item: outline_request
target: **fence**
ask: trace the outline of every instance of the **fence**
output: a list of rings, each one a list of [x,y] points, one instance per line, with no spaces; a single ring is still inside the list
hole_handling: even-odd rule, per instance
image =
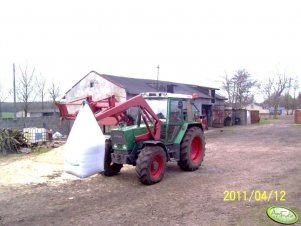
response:
[[[59,132],[64,135],[68,135],[71,129],[72,125],[72,121],[65,120],[63,121],[57,116],[47,116],[45,117],[29,117],[25,118],[25,117],[20,118],[6,119],[0,119],[0,128],[14,128],[22,130],[24,128],[34,128],[32,127],[50,129],[54,132]]]

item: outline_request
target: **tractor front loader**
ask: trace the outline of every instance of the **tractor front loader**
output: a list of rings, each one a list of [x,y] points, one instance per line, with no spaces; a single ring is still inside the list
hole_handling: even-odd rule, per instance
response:
[[[196,119],[195,114],[198,110],[194,105],[192,96],[188,95],[173,94],[167,93],[156,92],[152,93],[146,93],[138,95],[122,103],[117,103],[114,96],[98,101],[93,101],[90,97],[86,99],[99,125],[103,126],[104,134],[106,130],[104,126],[111,125],[117,126],[109,132],[106,140],[104,170],[103,175],[108,176],[118,175],[124,163],[136,166],[136,171],[139,179],[143,184],[150,185],[161,181],[164,176],[167,161],[176,161],[181,169],[187,171],[192,171],[196,170],[201,166],[205,153],[205,142],[203,128],[202,124]],[[67,106],[69,105],[80,104],[81,100],[75,102],[65,103],[57,103],[62,118],[69,119],[75,119],[77,112],[69,113]]]

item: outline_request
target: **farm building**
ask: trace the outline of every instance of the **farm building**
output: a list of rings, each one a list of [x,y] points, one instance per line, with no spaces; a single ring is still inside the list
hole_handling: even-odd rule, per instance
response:
[[[91,71],[73,86],[71,89],[66,92],[65,97],[66,101],[71,101],[91,95],[94,100],[105,98],[111,95],[115,95],[116,99],[122,102],[132,97],[144,92],[154,92],[158,91],[163,92],[191,95],[193,94],[197,96],[195,104],[202,114],[207,116],[210,127],[213,123],[213,122],[218,120],[214,118],[216,115],[220,116],[220,114],[214,114],[215,109],[223,109],[225,98],[216,93],[217,88],[207,87],[196,85],[178,83],[167,81],[160,81],[148,79],[143,79],[124,77],[110,75],[104,74],[100,74],[94,71]]]
[[[269,109],[266,109],[259,105],[255,103],[251,103],[253,104],[249,104],[246,108],[247,110],[252,111],[258,111],[259,113],[259,117],[262,118],[266,118],[268,117],[270,113]]]
[[[237,109],[233,108],[230,106],[225,106],[224,115],[224,124],[225,126],[238,125],[247,125],[251,124],[258,123],[263,115],[269,114],[269,111],[264,109],[260,106],[255,104],[251,104],[246,107],[241,109]]]
[[[253,104],[249,104],[247,107],[246,105],[246,109],[252,111],[250,110],[255,110],[259,111],[260,114],[269,114],[269,110],[264,108],[258,104],[254,103],[251,103]]]
[[[229,126],[232,125],[247,125],[257,123],[259,123],[260,119],[260,117],[259,110],[255,110],[239,109],[226,109],[225,112],[227,116],[225,118],[225,125]]]

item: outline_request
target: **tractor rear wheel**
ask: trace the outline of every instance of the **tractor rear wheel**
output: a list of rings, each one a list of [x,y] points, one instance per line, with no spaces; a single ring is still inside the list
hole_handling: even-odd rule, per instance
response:
[[[150,185],[159,182],[163,179],[165,171],[166,161],[166,154],[162,147],[158,146],[145,146],[141,151],[138,156],[138,158],[136,162],[136,169],[137,175],[141,183],[145,184],[146,185]]]
[[[113,152],[111,142],[110,140],[106,140],[105,144],[105,148],[104,165],[104,171],[102,173],[103,175],[108,176],[113,176],[118,174],[123,166],[122,164],[117,164],[112,162],[111,153]]]
[[[181,169],[187,171],[192,171],[197,170],[200,166],[203,160],[205,153],[205,141],[204,137],[203,132],[199,127],[192,127],[187,130],[185,135],[181,143],[180,150],[180,161],[178,161],[178,164]]]

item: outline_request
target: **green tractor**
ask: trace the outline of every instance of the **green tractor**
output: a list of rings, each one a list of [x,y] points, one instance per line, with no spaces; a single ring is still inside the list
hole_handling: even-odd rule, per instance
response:
[[[131,126],[119,119],[119,127],[111,130],[110,139],[106,140],[104,174],[106,176],[112,176],[118,174],[124,164],[128,164],[136,166],[136,171],[139,179],[143,184],[150,185],[161,181],[164,176],[167,161],[177,161],[179,167],[185,171],[192,171],[196,170],[201,166],[205,153],[205,143],[203,127],[197,116],[198,111],[193,102],[192,96],[157,92],[155,93],[145,93],[135,97],[123,103],[95,116],[98,120],[114,115],[115,118],[119,113],[120,118],[128,122],[129,118],[134,119]],[[136,107],[136,113],[134,117],[130,117],[125,111],[132,107]],[[120,113],[124,114],[121,117]]]

